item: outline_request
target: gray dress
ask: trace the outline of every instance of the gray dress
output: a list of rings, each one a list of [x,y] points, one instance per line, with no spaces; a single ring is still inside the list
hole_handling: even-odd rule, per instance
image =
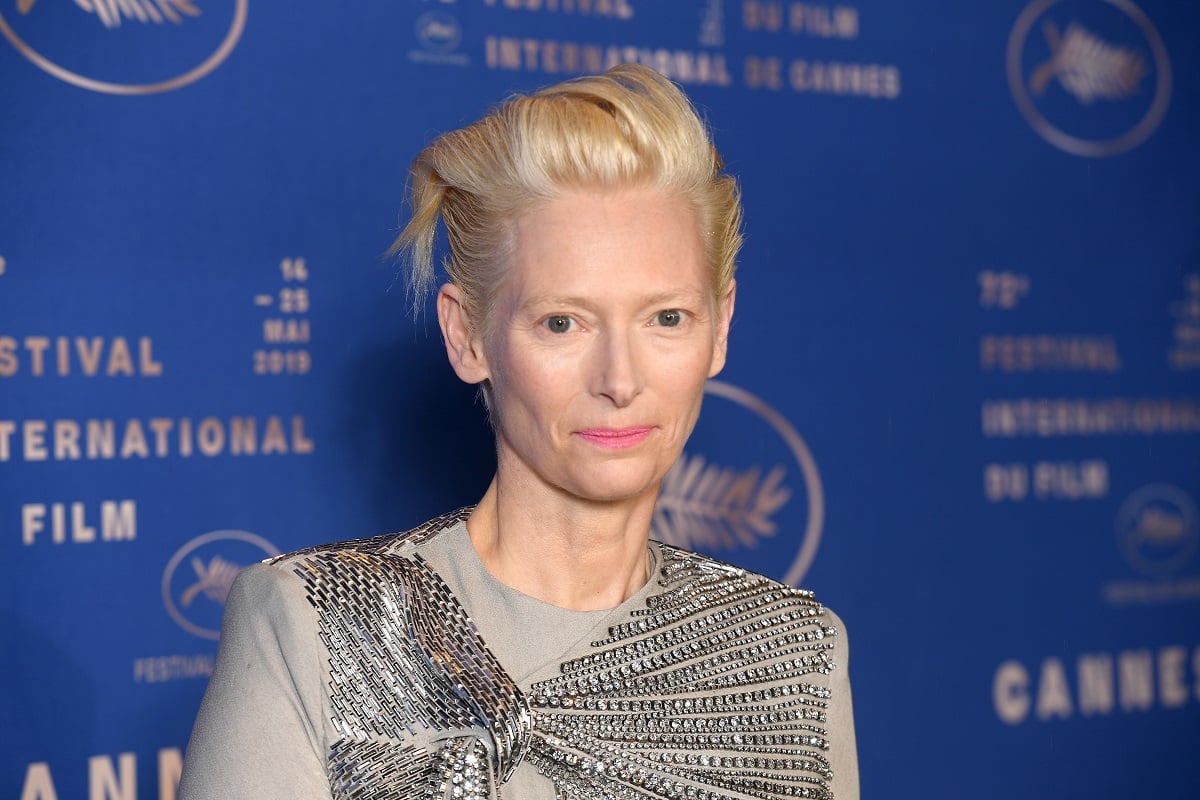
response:
[[[858,799],[859,791],[845,636],[840,621],[809,594],[699,555],[651,542],[655,576],[641,590],[614,609],[585,612],[557,608],[503,585],[485,569],[465,532],[466,509],[402,534],[311,548],[246,569],[239,577],[228,600],[217,663],[188,747],[180,789],[180,800],[245,798],[415,800],[419,798],[504,798],[508,800],[691,798],[698,800],[792,797]]]

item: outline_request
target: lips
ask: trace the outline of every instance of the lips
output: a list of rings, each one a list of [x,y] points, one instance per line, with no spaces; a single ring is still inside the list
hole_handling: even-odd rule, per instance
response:
[[[601,448],[614,450],[623,449],[635,446],[644,440],[654,428],[653,426],[635,426],[623,428],[598,428],[579,430],[575,434],[584,440]]]

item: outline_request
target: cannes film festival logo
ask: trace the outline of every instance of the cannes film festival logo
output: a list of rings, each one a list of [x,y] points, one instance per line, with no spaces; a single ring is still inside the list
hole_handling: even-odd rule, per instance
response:
[[[652,535],[659,540],[730,561],[795,586],[799,584],[813,561],[820,539],[824,516],[823,490],[816,464],[803,439],[783,415],[751,393],[730,384],[714,380],[707,383],[704,410],[688,445],[666,477],[655,508]]]
[[[191,84],[215,70],[235,48],[244,29],[249,0],[0,0],[0,32],[25,58],[49,74],[81,88],[109,94],[140,95],[169,91]]]
[[[419,14],[414,23],[414,36],[418,47],[409,51],[409,59],[416,62],[444,65],[465,66],[471,61],[468,56],[459,50],[462,39],[462,28],[458,19],[446,11],[435,9]]]
[[[222,530],[204,534],[191,540],[176,552],[164,570],[162,581],[162,595],[165,609],[175,622],[192,634],[207,639],[218,639],[224,606],[235,578],[242,568],[278,554],[277,548],[264,538],[248,532],[235,530]]]
[[[1127,562],[1135,569],[1148,577],[1161,578],[1175,574],[1188,565],[1194,558],[1200,545],[1200,522],[1195,504],[1185,491],[1175,486],[1166,484],[1154,484],[1139,488],[1126,499],[1118,511],[1116,529],[1119,547]]]
[[[436,52],[448,52],[454,50],[461,40],[461,31],[457,19],[448,13],[432,11],[423,14],[416,20],[415,29],[418,40],[425,49]]]
[[[1046,141],[1071,154],[1092,157],[1110,156],[1132,149],[1147,139],[1160,124],[1168,106],[1171,90],[1171,71],[1167,52],[1154,25],[1141,9],[1128,0],[1035,0],[1020,15],[1009,38],[1007,57],[1008,80],[1017,106],[1028,122]]]

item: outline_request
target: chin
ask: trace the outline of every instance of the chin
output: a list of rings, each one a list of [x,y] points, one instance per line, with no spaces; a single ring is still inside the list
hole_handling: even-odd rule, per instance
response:
[[[638,499],[649,493],[656,496],[664,475],[655,474],[598,476],[594,474],[586,476],[579,476],[568,486],[563,487],[565,491],[588,501],[600,503],[614,503]]]

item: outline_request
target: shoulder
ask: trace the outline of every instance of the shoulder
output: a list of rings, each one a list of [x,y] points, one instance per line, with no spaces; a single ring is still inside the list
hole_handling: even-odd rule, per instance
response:
[[[439,517],[408,531],[314,546],[277,556],[243,570],[235,582],[225,614],[235,626],[240,617],[269,617],[283,627],[310,627],[314,619],[321,625],[329,625],[334,617],[377,614],[380,602],[394,608],[406,607],[417,598],[440,597],[449,594],[443,578],[424,558],[456,537],[443,535],[461,528],[471,509],[465,508]]]
[[[828,636],[845,661],[846,639],[842,619],[817,599],[811,590],[793,587],[764,575],[709,556],[658,542],[662,558],[660,581],[668,590],[663,596],[693,596],[692,603],[716,592],[737,605],[790,610],[780,611],[796,619],[809,621],[815,625],[810,635],[819,640]]]
[[[394,572],[398,563],[409,565],[422,562],[420,555],[422,546],[464,521],[471,509],[460,509],[432,520],[408,531],[318,545],[275,556],[242,569],[231,586],[227,599],[223,628],[238,628],[265,617],[286,625],[286,620],[309,617],[313,612],[313,590],[336,574],[353,583],[353,574]]]
[[[473,509],[466,507],[440,516],[410,530],[318,545],[298,550],[268,559],[262,563],[290,571],[302,564],[333,559],[366,560],[385,559],[398,556],[411,556],[417,554],[421,547],[464,522]]]
[[[787,597],[817,605],[815,594],[809,590],[796,588],[756,572],[721,560],[714,557],[662,543],[657,543],[663,558],[661,573],[664,580],[670,583],[692,580],[702,576],[727,586],[738,586],[740,591],[758,595],[773,594]]]

